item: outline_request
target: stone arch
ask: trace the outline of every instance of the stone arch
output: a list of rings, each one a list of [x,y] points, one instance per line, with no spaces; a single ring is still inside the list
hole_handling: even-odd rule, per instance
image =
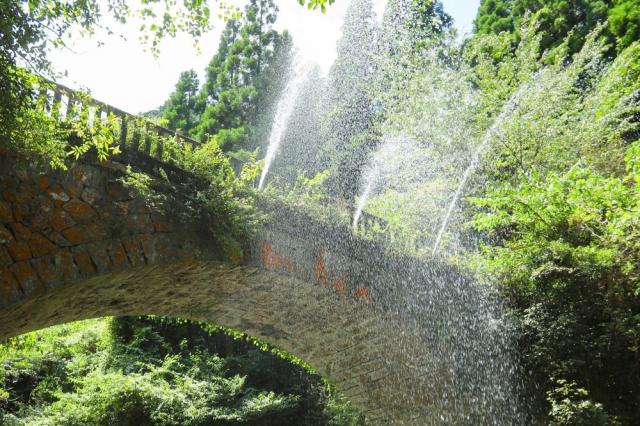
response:
[[[372,290],[360,281],[350,282],[340,269],[354,262],[344,254],[354,255],[354,241],[344,241],[330,252],[312,236],[300,239],[299,230],[274,229],[263,236],[273,242],[262,242],[242,266],[220,261],[214,242],[197,224],[175,220],[186,207],[180,189],[170,183],[163,189],[171,204],[163,210],[156,210],[121,183],[128,162],[148,170],[160,166],[134,156],[101,162],[84,159],[65,172],[36,169],[7,154],[0,156],[0,339],[64,322],[101,316],[156,314],[217,323],[260,338],[304,359],[322,375],[330,379],[365,415],[372,424],[437,424],[439,420],[430,417],[441,400],[440,381],[434,381],[433,376],[446,377],[449,373],[430,353],[419,328],[393,314],[372,306]],[[180,170],[161,165],[177,176],[174,182],[190,181]],[[290,258],[280,251],[299,254],[297,258]],[[361,264],[358,280],[366,275]],[[285,237],[286,232],[293,232],[297,238]]]
[[[397,326],[383,319],[369,306],[338,295],[322,287],[247,266],[233,266],[215,261],[184,260],[171,263],[135,267],[99,275],[32,296],[23,302],[0,311],[0,339],[60,323],[103,316],[155,314],[210,322],[233,328],[266,341],[302,358],[322,375],[330,379],[365,415],[370,422],[384,424],[410,424],[413,417],[416,424],[424,424],[424,408],[434,403],[435,392],[428,394],[415,393],[417,383],[411,383],[417,376],[407,345]],[[426,392],[430,388],[420,386],[420,390]]]

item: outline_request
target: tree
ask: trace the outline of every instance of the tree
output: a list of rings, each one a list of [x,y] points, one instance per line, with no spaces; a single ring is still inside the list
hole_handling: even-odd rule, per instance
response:
[[[371,86],[373,82],[375,43],[371,42],[377,37],[377,25],[371,0],[356,0],[349,5],[342,28],[342,36],[337,45],[337,57],[328,75],[328,109],[325,122],[327,142],[326,150],[334,168],[328,183],[331,192],[348,200],[352,200],[358,189],[361,169],[365,163],[369,149],[364,149],[363,141],[358,141],[352,146],[355,137],[367,131],[372,126],[372,99]]]
[[[327,384],[298,358],[275,350],[242,334],[210,324],[163,317],[118,317],[97,319],[60,325],[14,338],[9,342],[0,344],[0,423],[5,425],[32,424],[67,425],[184,425],[188,426],[241,424],[264,425],[298,424],[313,425],[339,424],[364,425],[363,418],[341,394]]]
[[[614,2],[614,7],[609,10],[609,28],[616,41],[616,47],[619,53],[635,41],[640,40],[640,4],[634,0],[618,0]]]
[[[570,54],[579,51],[586,37],[597,25],[608,21],[607,31],[603,33],[611,47],[619,52],[636,40],[640,31],[640,3],[633,0],[482,0],[474,25],[477,34],[496,34],[505,31],[511,34],[514,47],[518,43],[521,36],[520,27],[523,18],[527,12],[532,12],[539,26],[539,32],[542,36],[541,45],[543,51],[559,46],[566,38]]]
[[[245,9],[242,20],[232,20],[228,22],[222,37],[219,49],[207,68],[206,79],[201,95],[203,110],[199,125],[193,134],[203,141],[207,136],[219,135],[220,145],[225,151],[256,147],[252,137],[261,113],[259,107],[263,106],[273,84],[280,76],[271,71],[278,66],[277,60],[282,59],[283,51],[288,51],[292,44],[287,32],[279,33],[273,29],[278,9],[272,0],[252,0]]]
[[[272,169],[272,174],[284,179],[289,183],[293,183],[299,175],[303,174],[310,178],[328,166],[322,162],[321,154],[323,139],[321,121],[323,109],[322,101],[326,86],[326,82],[320,70],[316,65],[308,74],[301,87],[281,143],[281,152],[275,157]]]
[[[197,109],[199,86],[198,76],[194,70],[189,70],[180,74],[179,80],[173,92],[162,108],[162,116],[167,122],[167,126],[172,129],[187,134],[194,128],[197,123],[198,118]]]
[[[390,0],[387,4],[383,16],[382,31],[379,49],[388,57],[392,57],[396,55],[419,51],[425,48],[432,47],[434,40],[451,29],[453,21],[451,17],[445,13],[441,2],[437,0]]]
[[[154,54],[158,54],[160,41],[166,36],[174,36],[181,31],[197,38],[213,27],[213,20],[207,1],[200,0],[180,2],[166,1],[153,1],[125,2],[121,0],[107,0],[103,2],[94,2],[86,0],[0,0],[0,141],[17,149],[22,149],[27,146],[41,156],[52,158],[52,163],[62,166],[65,155],[69,153],[68,146],[52,146],[52,142],[43,135],[35,145],[32,141],[34,137],[32,130],[43,117],[35,117],[34,88],[34,75],[53,76],[48,59],[48,54],[52,48],[63,45],[70,37],[83,36],[101,30],[111,33],[115,30],[102,22],[106,15],[118,23],[124,23],[132,18],[140,18],[143,23],[141,27],[141,38]],[[306,5],[310,9],[324,9],[334,0],[297,0],[302,5]],[[226,16],[236,17],[235,9],[231,6],[224,11]]]

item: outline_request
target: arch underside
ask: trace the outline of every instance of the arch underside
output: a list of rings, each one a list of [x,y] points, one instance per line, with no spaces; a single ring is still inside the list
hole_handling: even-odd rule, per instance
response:
[[[160,265],[149,265],[101,275],[46,291],[0,312],[0,340],[26,332],[71,321],[105,316],[154,314],[210,322],[236,329],[252,336],[257,337],[300,357],[333,383],[364,413],[368,421],[374,424],[438,424],[440,420],[431,416],[440,411],[442,378],[447,375],[446,369],[427,350],[423,340],[415,336],[404,326],[362,303],[345,298],[318,285],[311,285],[296,279],[246,266],[233,266],[217,261],[184,260]]]

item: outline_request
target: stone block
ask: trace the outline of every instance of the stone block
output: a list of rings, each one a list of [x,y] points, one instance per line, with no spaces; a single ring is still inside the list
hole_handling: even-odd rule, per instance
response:
[[[45,256],[35,260],[33,262],[34,267],[37,273],[40,280],[46,288],[51,288],[59,286],[62,283],[63,271],[55,266],[53,257],[49,256]]]
[[[158,253],[156,249],[156,245],[157,241],[155,238],[144,236],[140,236],[140,242],[144,255],[148,262],[152,263],[156,261],[158,257]]]
[[[66,203],[62,206],[65,211],[70,214],[73,219],[77,222],[85,222],[90,220],[97,215],[95,209],[90,205],[78,199],[73,199]]]
[[[56,249],[55,245],[40,233],[33,233],[28,243],[31,250],[32,256],[36,258],[49,254],[53,253]]]
[[[85,187],[82,192],[80,198],[87,203],[93,205],[102,197],[102,194],[97,190],[93,188],[87,187]]]
[[[110,271],[112,268],[112,264],[109,256],[107,251],[106,244],[91,244],[88,249],[89,254],[98,273],[104,273]]]
[[[49,188],[48,192],[51,198],[53,199],[56,206],[60,206],[70,200],[70,197],[60,185],[56,183]]]
[[[23,205],[30,203],[36,196],[36,190],[32,185],[23,183],[16,192],[14,201],[16,204]]]
[[[46,176],[42,175],[37,177],[37,184],[39,188],[41,191],[45,191],[50,185],[50,179]]]
[[[84,226],[73,226],[73,227],[62,230],[62,234],[67,241],[72,245],[78,245],[89,241],[89,234]]]
[[[19,222],[27,225],[31,225],[31,214],[29,210],[29,204],[19,204],[19,203],[13,206],[13,216],[16,222]]]
[[[81,275],[88,276],[95,274],[95,269],[90,256],[87,251],[79,251],[74,254],[74,261]]]
[[[134,198],[130,203],[128,207],[128,212],[133,213],[139,214],[141,213],[146,214],[151,213],[152,210],[150,208],[144,200],[143,198]]]
[[[78,270],[74,262],[72,255],[68,249],[63,249],[57,251],[53,257],[53,261],[56,268],[58,270],[61,272],[63,280],[67,281],[71,281],[76,279],[78,275]]]
[[[91,222],[86,225],[86,229],[88,234],[89,240],[94,241],[100,241],[108,237],[108,232],[106,226],[103,222]]]
[[[126,252],[120,241],[116,240],[110,240],[107,244],[107,250],[113,266],[115,268],[124,268],[130,265],[129,263]]]
[[[129,201],[118,201],[113,203],[113,211],[115,215],[121,216],[125,216],[129,214]]]
[[[13,241],[14,239],[13,235],[7,228],[2,225],[0,225],[0,244],[6,244]]]
[[[19,164],[18,163],[14,169],[14,172],[16,176],[20,181],[24,182],[29,183],[32,181],[30,171],[28,168],[23,165]]]
[[[21,286],[22,290],[25,295],[29,295],[35,292],[39,288],[41,284],[36,272],[29,261],[22,261],[24,262],[19,262],[12,265],[11,269],[15,277]]]
[[[4,201],[0,201],[0,223],[4,224],[9,223],[14,221],[13,215],[11,207],[8,203]]]
[[[131,238],[123,241],[123,245],[127,254],[128,259],[132,266],[137,266],[145,264],[145,260],[143,255],[141,246],[139,240],[136,238]]]
[[[148,215],[144,214],[132,214],[127,217],[127,227],[131,232],[138,233],[145,233],[149,234],[153,232],[154,228]]]
[[[75,225],[75,222],[67,212],[60,208],[52,210],[50,222],[52,227],[55,231],[60,232]]]
[[[15,188],[10,188],[12,189],[5,189],[1,194],[3,199],[8,202],[12,204],[16,204],[16,192]]]
[[[160,257],[169,258],[173,253],[174,245],[171,244],[171,234],[155,234],[154,237],[154,244],[157,255]]]
[[[85,182],[87,182],[89,178],[88,175],[89,174],[87,166],[76,166],[71,169],[64,180],[63,183],[64,188],[71,198],[77,198],[81,195]]]
[[[106,183],[106,188],[107,196],[113,201],[127,201],[133,199],[131,195],[130,190],[121,183],[117,181],[110,181]]]
[[[14,236],[16,240],[22,240],[20,241],[28,240],[31,236],[31,231],[21,223],[14,222],[14,223],[9,224],[9,227],[13,233]]]
[[[0,246],[0,267],[2,267],[10,265],[14,262],[6,247]]]
[[[117,162],[109,160],[101,160],[99,164],[103,168],[123,174],[127,173],[127,168],[124,164]]]
[[[50,213],[54,207],[54,203],[52,199],[48,194],[44,193],[41,193],[37,195],[35,202],[37,203],[38,209],[39,209],[43,212],[45,212]]]
[[[22,241],[15,241],[7,244],[7,249],[12,258],[17,262],[27,260],[31,258],[32,254],[29,246],[26,242]]]
[[[0,307],[8,306],[14,303],[19,300],[22,296],[22,291],[20,286],[10,269],[2,268],[4,269],[0,269]]]
[[[72,245],[59,233],[50,228],[42,230],[42,234],[58,248],[68,247]]]
[[[104,187],[105,183],[104,170],[102,170],[98,167],[92,165],[87,168],[86,173],[86,180],[82,183],[87,186],[98,189],[98,188],[102,189]]]
[[[36,214],[32,215],[31,220],[31,227],[33,232],[41,231],[49,227],[50,223],[49,219],[51,215],[47,212],[40,210]]]
[[[154,232],[159,233],[168,233],[173,231],[174,230],[172,225],[168,222],[164,221],[161,221],[157,222],[153,222]]]

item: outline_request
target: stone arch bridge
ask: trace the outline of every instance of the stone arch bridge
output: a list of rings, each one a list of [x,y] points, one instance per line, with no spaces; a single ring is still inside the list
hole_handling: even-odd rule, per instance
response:
[[[452,406],[451,389],[472,393],[478,390],[461,390],[454,367],[447,355],[447,338],[440,336],[459,309],[460,298],[446,292],[451,281],[465,282],[463,277],[434,262],[426,266],[408,258],[387,255],[373,243],[356,239],[348,229],[339,229],[320,224],[299,213],[281,208],[240,263],[225,262],[219,254],[214,236],[210,236],[198,220],[184,220],[190,207],[188,184],[194,180],[188,173],[137,151],[129,150],[109,161],[98,161],[88,156],[72,165],[67,172],[40,169],[7,151],[0,154],[0,340],[32,330],[69,321],[102,316],[155,314],[212,322],[245,332],[301,357],[338,387],[365,415],[371,424],[442,424],[444,412],[454,416],[467,408],[462,405]],[[165,178],[161,191],[167,198],[164,209],[152,209],[141,195],[121,183],[128,163],[138,170],[154,174],[162,166]],[[425,304],[449,305],[446,317],[433,310],[418,309]],[[465,304],[477,296],[469,294]]]

